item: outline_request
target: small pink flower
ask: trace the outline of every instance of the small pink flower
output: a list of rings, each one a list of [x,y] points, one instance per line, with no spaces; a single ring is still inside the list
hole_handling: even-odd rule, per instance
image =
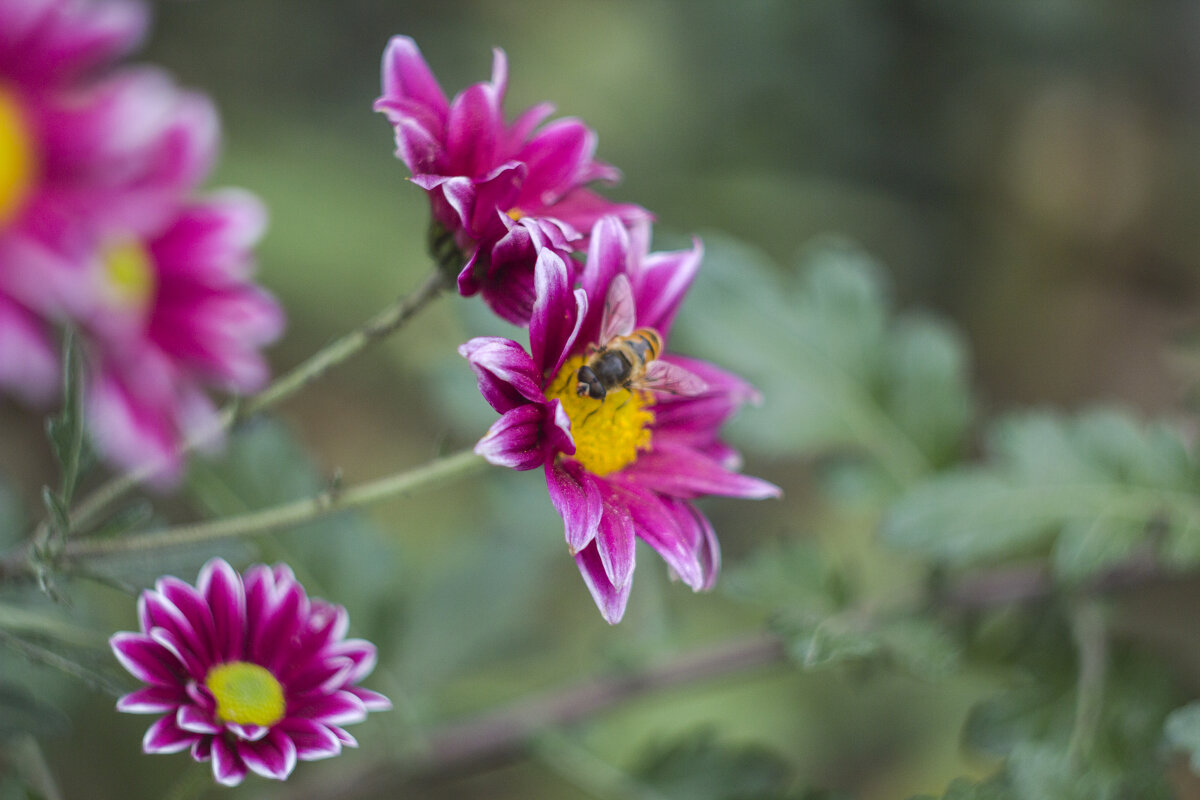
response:
[[[428,192],[435,222],[451,235],[466,261],[458,277],[459,292],[465,296],[479,292],[498,315],[522,326],[528,321],[534,301],[533,272],[538,250],[548,246],[564,259],[579,245],[582,235],[603,215],[615,215],[627,223],[651,218],[647,211],[635,205],[613,203],[583,187],[594,180],[615,181],[620,175],[612,166],[593,160],[597,136],[581,120],[566,118],[538,127],[554,110],[547,102],[528,109],[510,125],[505,122],[502,106],[507,84],[507,62],[503,50],[495,49],[491,82],[473,84],[449,102],[412,38],[396,35],[384,53],[382,75],[383,93],[374,106],[394,124],[398,155],[412,171],[412,181]]]
[[[710,523],[691,501],[710,494],[750,498],[777,496],[777,486],[736,472],[739,455],[717,437],[719,428],[741,404],[757,396],[746,382],[706,362],[667,354],[657,356],[666,366],[647,370],[648,381],[657,374],[661,391],[612,387],[602,399],[579,393],[579,370],[607,341],[604,321],[623,305],[628,327],[651,328],[665,344],[675,314],[701,260],[700,250],[644,255],[648,232],[644,226],[635,227],[633,240],[617,219],[605,217],[593,229],[581,288],[572,291],[569,269],[553,251],[543,249],[536,265],[537,299],[530,321],[530,353],[511,340],[496,337],[474,338],[459,348],[474,370],[483,396],[502,415],[475,448],[491,462],[521,470],[543,467],[551,501],[564,520],[566,542],[603,617],[612,624],[622,619],[632,582],[636,538],[644,540],[662,556],[676,576],[696,591],[712,587],[719,569],[720,550]]]
[[[241,576],[219,557],[204,565],[195,587],[174,577],[164,577],[138,598],[140,633],[117,632],[109,641],[119,663],[146,686],[119,699],[118,711],[162,715],[145,733],[142,749],[147,753],[171,753],[189,750],[197,761],[211,763],[215,781],[230,786],[240,784],[249,770],[280,781],[289,777],[298,760],[315,760],[339,755],[343,746],[357,746],[357,742],[342,726],[364,720],[368,712],[391,708],[386,697],[355,685],[372,671],[376,658],[375,646],[362,639],[346,639],[348,617],[344,608],[308,596],[288,567],[256,565]]]
[[[274,299],[250,280],[254,264],[252,250],[265,226],[265,211],[251,194],[231,190],[182,205],[164,230],[149,238],[113,238],[89,270],[91,304],[77,310],[88,335],[90,364],[87,399],[88,419],[98,448],[113,460],[129,468],[150,468],[160,483],[174,480],[181,465],[178,446],[188,437],[219,443],[217,411],[205,391],[209,388],[244,394],[261,389],[268,377],[268,368],[258,349],[278,338],[284,326],[283,313]]]

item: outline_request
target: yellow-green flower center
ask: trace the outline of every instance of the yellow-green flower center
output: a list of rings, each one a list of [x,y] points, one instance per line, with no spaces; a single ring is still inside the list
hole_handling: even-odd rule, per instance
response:
[[[22,207],[34,184],[37,171],[37,158],[31,126],[16,94],[0,83],[0,226],[10,221]]]
[[[148,304],[156,287],[156,278],[151,256],[141,244],[133,240],[126,240],[105,248],[102,255],[105,288],[114,303],[120,307],[140,310]]]
[[[207,674],[205,684],[212,693],[217,703],[216,716],[223,721],[268,727],[280,721],[284,717],[285,701],[282,686],[268,670],[259,665],[247,662],[235,661],[214,666]]]
[[[652,396],[647,392],[620,388],[609,391],[603,401],[577,394],[577,372],[587,359],[580,354],[567,360],[546,391],[547,399],[559,399],[571,422],[571,432],[577,448],[573,458],[592,474],[602,476],[621,470],[634,462],[640,450],[649,449],[651,438],[650,426],[654,420]]]

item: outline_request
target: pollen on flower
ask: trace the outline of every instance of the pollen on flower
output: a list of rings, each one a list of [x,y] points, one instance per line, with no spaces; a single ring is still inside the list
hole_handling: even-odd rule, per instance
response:
[[[604,476],[627,467],[636,460],[639,452],[649,448],[651,440],[650,426],[654,421],[652,396],[648,392],[617,389],[609,392],[603,401],[576,394],[577,372],[587,359],[580,355],[567,360],[546,391],[547,398],[559,400],[571,421],[571,431],[576,447],[573,458],[594,475]]]
[[[515,207],[511,209],[504,213],[514,221],[519,221],[525,216],[525,213]]]
[[[147,305],[156,287],[156,278],[151,257],[144,247],[136,241],[129,240],[107,247],[102,255],[106,290],[121,308],[142,309]]]
[[[0,226],[12,219],[22,207],[34,184],[37,167],[37,160],[33,136],[29,122],[15,94],[0,84]]]
[[[248,662],[235,661],[216,665],[210,669],[204,683],[212,693],[217,703],[216,716],[225,721],[244,725],[248,724],[269,727],[283,718],[285,707],[284,693],[281,684],[265,667]]]

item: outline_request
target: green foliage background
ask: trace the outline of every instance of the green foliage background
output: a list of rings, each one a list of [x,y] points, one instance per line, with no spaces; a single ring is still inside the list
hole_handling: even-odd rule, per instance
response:
[[[262,195],[273,215],[259,274],[289,309],[289,334],[270,354],[281,371],[423,280],[426,203],[395,158],[388,123],[370,111],[387,36],[412,34],[448,92],[487,76],[492,45],[509,53],[511,112],[547,98],[599,131],[599,155],[625,172],[611,196],[653,209],[660,250],[704,236],[707,262],[679,318],[672,347],[743,372],[765,395],[728,428],[747,457],[746,469],[785,488],[781,502],[705,501],[723,545],[727,570],[716,593],[692,596],[644,549],[626,620],[612,629],[599,618],[567,552],[539,475],[492,471],[438,490],[262,539],[99,564],[121,585],[59,584],[69,606],[35,595],[0,592],[0,629],[19,633],[25,611],[80,673],[67,678],[10,649],[0,659],[0,740],[32,728],[42,754],[14,748],[7,758],[52,774],[66,797],[329,797],[374,763],[419,752],[422,732],[553,687],[653,663],[766,628],[784,636],[793,663],[645,697],[538,740],[531,757],[497,770],[453,775],[361,796],[439,798],[859,798],[1194,797],[1184,752],[1200,753],[1195,698],[1200,667],[1193,582],[1181,577],[1122,592],[1102,609],[1111,632],[1103,704],[1088,743],[1075,736],[1078,674],[1071,600],[926,614],[929,597],[950,598],[970,569],[1042,566],[1068,591],[1148,552],[1174,572],[1200,560],[1200,512],[1189,400],[1196,365],[1179,338],[1194,331],[1200,284],[1196,215],[1200,208],[1200,16],[1189,2],[874,0],[654,0],[382,3],[371,0],[183,0],[157,3],[157,25],[142,55],[214,97],[224,114],[225,150],[214,185],[242,185]],[[286,786],[252,780],[236,791],[205,789],[203,769],[184,757],[142,757],[138,744],[149,719],[115,714],[105,684],[125,685],[94,633],[136,626],[131,590],[166,572],[189,579],[213,553],[238,562],[288,560],[310,592],[348,606],[354,633],[380,645],[380,665],[369,682],[397,704],[353,730],[363,746],[330,763],[302,764]],[[154,500],[155,524],[254,509],[315,491],[336,473],[353,484],[471,444],[494,418],[454,348],[469,336],[500,331],[479,302],[445,298],[398,335],[239,433],[223,460],[196,463],[181,494]],[[0,404],[0,540],[7,544],[43,514],[42,484],[66,495],[37,416]],[[22,797],[14,782],[0,780],[0,797]]]

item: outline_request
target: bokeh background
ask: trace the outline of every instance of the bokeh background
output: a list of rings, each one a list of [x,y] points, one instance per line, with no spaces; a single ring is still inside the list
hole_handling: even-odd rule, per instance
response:
[[[970,347],[971,381],[986,414],[1020,405],[1074,408],[1101,402],[1168,416],[1185,409],[1197,370],[1190,352],[1200,281],[1200,5],[1184,0],[1131,3],[1114,0],[535,0],[507,2],[337,0],[200,0],[157,3],[157,23],[141,56],[216,98],[224,120],[225,152],[213,184],[249,187],[267,201],[273,224],[260,252],[261,279],[289,309],[289,331],[270,357],[282,371],[424,280],[426,203],[393,153],[391,128],[370,106],[379,91],[379,59],[390,34],[412,35],[448,93],[488,76],[493,45],[510,58],[509,112],[549,99],[599,132],[599,156],[625,173],[608,195],[652,209],[664,247],[693,235],[745,242],[785,270],[813,238],[835,232],[857,242],[881,264],[895,306],[930,310],[951,320]],[[372,685],[395,698],[398,709],[356,728],[364,749],[327,764],[301,765],[289,784],[189,795],[190,760],[136,755],[145,719],[116,716],[105,697],[49,681],[72,717],[46,751],[67,797],[278,797],[324,785],[412,742],[423,725],[477,712],[529,693],[755,630],[762,621],[721,594],[695,597],[644,550],[627,619],[615,629],[603,624],[566,553],[539,475],[494,473],[417,497],[389,502],[338,528],[291,533],[221,551],[235,559],[289,559],[313,592],[349,606],[355,632],[379,643],[382,661]],[[936,685],[909,678],[803,674],[778,668],[621,707],[580,729],[590,754],[619,770],[682,733],[708,726],[732,742],[763,744],[786,756],[806,782],[876,799],[939,790],[951,776],[989,769],[958,751],[958,727],[987,676]],[[472,443],[493,419],[455,348],[468,336],[498,330],[477,302],[446,297],[390,341],[337,371],[245,434],[240,472],[200,466],[186,495],[165,505],[178,518],[299,491],[338,470],[346,482],[370,479]],[[851,551],[871,538],[873,521],[820,503],[807,460],[745,442],[748,470],[786,488],[781,503],[707,503],[731,564],[763,543],[835,532]],[[572,769],[545,758],[378,795],[430,798],[580,798],[593,796],[563,776]],[[38,487],[52,472],[36,417],[2,405],[3,467],[34,509]],[[116,628],[135,625],[131,598],[89,589],[77,601]],[[308,477],[278,478],[273,467],[289,447],[289,430],[316,467]],[[191,578],[208,551],[175,556],[179,574]],[[239,490],[222,506],[213,487],[224,480]]]

